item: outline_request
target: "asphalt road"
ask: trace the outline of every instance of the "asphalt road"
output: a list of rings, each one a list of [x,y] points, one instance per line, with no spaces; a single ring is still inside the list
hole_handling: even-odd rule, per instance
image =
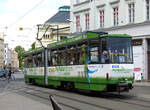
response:
[[[49,95],[53,95],[55,99],[60,105],[64,110],[149,110],[150,106],[150,86],[135,86],[135,88],[129,92],[125,93],[121,93],[120,95],[117,93],[91,93],[87,91],[72,91],[62,90],[54,88],[46,88],[38,86],[30,85],[26,85],[24,82],[23,78],[24,77],[19,74],[17,74],[15,80],[11,80],[9,84],[5,79],[0,79],[0,107],[1,107],[5,110],[9,110],[10,107],[11,109],[12,110],[16,110],[20,109],[25,110],[25,109],[34,110],[48,110],[52,109],[51,105],[50,104]],[[9,102],[10,103],[6,108],[5,102]],[[15,101],[16,99],[16,106],[13,100]],[[22,105],[20,107],[18,103]]]

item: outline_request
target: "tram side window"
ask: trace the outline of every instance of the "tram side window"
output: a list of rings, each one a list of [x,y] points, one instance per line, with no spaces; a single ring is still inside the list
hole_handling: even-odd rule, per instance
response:
[[[61,66],[65,66],[66,64],[66,52],[65,51],[61,53],[60,60]]]
[[[102,46],[101,54],[102,52],[101,57],[101,63],[109,63],[109,58],[107,46],[107,39],[106,38],[102,38],[101,41],[101,48]]]
[[[58,57],[57,62],[58,64],[56,65],[65,66],[66,64],[66,47],[62,47],[58,49]]]
[[[67,49],[67,65],[75,65],[76,63],[76,51],[75,53],[76,49],[76,45],[70,45],[72,46],[68,46]]]
[[[27,68],[28,68],[28,63],[27,65],[28,57],[24,57],[24,63],[25,61],[24,67]]]
[[[28,59],[28,68],[32,68],[32,59]]]
[[[51,55],[52,61],[52,66],[56,66],[57,64],[57,58],[58,54],[56,50],[52,50],[51,53],[52,51]]]
[[[34,65],[32,66],[37,67],[37,55],[33,55]]]
[[[44,61],[43,54],[44,53],[39,53],[38,55],[37,53],[36,59],[37,57],[36,63],[37,65],[35,66],[39,67],[43,67],[44,66],[43,59]]]
[[[87,59],[89,59],[89,63],[94,64],[95,63],[99,63],[99,40],[97,39],[93,40],[90,41],[90,46],[89,51],[90,57]]]
[[[88,44],[87,42],[85,42],[78,44],[78,45],[77,49],[78,47],[77,56],[77,60],[78,64],[85,64],[87,62],[87,58],[88,50],[87,52],[88,48],[87,50]]]
[[[30,55],[27,59],[27,68],[32,68],[33,66],[33,57],[31,56]]]
[[[48,59],[48,66],[51,66],[52,64],[51,56],[51,52],[52,51],[48,50],[48,57],[47,55]]]
[[[33,67],[37,67],[37,55],[35,54],[31,55],[33,56]]]
[[[61,59],[62,53],[59,51],[57,51],[57,65],[59,65],[60,67],[61,63]]]

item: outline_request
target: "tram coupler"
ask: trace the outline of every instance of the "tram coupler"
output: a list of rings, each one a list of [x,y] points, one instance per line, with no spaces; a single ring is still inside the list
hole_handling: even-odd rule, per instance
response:
[[[129,92],[130,87],[128,83],[121,83],[117,84],[117,91],[120,95],[120,92]]]

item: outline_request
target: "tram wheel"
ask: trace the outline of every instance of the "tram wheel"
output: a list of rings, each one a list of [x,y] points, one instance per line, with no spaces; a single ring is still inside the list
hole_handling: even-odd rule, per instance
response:
[[[74,89],[74,83],[72,82],[62,82],[61,85],[64,89],[70,90]]]

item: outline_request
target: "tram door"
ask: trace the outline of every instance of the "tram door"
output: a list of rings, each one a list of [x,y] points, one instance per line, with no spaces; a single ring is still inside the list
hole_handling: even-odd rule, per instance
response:
[[[148,80],[150,80],[150,51],[148,51]]]
[[[150,39],[147,40],[148,42],[147,41],[148,45],[148,49],[147,53],[148,61],[148,80],[150,80]]]

